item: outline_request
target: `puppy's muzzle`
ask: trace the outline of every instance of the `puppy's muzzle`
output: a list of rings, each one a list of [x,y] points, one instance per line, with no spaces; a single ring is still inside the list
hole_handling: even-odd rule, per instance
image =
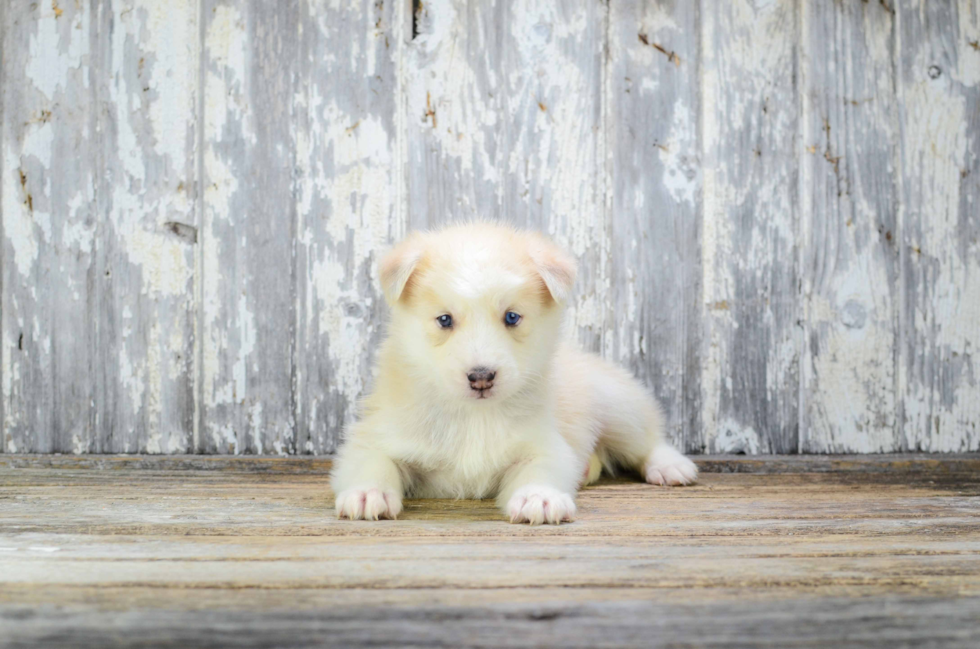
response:
[[[478,367],[472,369],[467,375],[472,390],[479,392],[481,397],[485,394],[483,392],[492,388],[496,373],[488,368],[482,367]]]

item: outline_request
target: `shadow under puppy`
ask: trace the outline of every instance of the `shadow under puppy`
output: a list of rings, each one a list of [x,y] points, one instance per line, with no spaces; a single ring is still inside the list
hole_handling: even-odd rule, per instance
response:
[[[412,235],[393,249],[381,263],[381,282],[392,313],[387,336],[378,354],[375,389],[364,404],[362,418],[348,430],[331,475],[338,517],[354,519],[397,518],[405,495],[434,498],[494,498],[512,522],[538,524],[571,521],[577,513],[573,498],[579,486],[597,480],[603,468],[637,470],[653,485],[683,485],[696,481],[697,467],[663,439],[663,415],[653,398],[626,372],[562,340],[562,314],[575,278],[575,261],[541,235],[482,222]]]

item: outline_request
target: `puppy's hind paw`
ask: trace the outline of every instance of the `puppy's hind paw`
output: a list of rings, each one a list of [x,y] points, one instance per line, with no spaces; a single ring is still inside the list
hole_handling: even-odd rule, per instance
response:
[[[550,524],[557,524],[573,521],[576,513],[576,507],[572,496],[545,485],[528,485],[518,489],[511,497],[507,506],[507,512],[512,523],[527,523],[534,525],[545,523]]]
[[[338,495],[335,502],[336,513],[339,519],[362,520],[396,519],[402,510],[402,497],[396,493],[371,487],[359,487],[345,490]]]
[[[689,459],[668,444],[661,444],[654,448],[644,465],[644,477],[648,483],[663,486],[670,486],[689,485],[697,482],[698,472],[697,466]]]

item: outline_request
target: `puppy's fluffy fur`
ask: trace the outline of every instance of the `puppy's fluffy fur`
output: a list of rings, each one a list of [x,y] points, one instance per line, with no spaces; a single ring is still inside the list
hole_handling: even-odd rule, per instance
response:
[[[375,391],[367,398],[362,418],[349,429],[331,475],[338,517],[354,519],[397,518],[404,497],[494,498],[512,522],[559,523],[575,518],[574,496],[579,486],[597,480],[603,468],[638,470],[651,484],[688,485],[698,477],[695,465],[663,440],[663,417],[657,403],[626,372],[562,341],[560,320],[575,277],[575,260],[542,236],[488,224],[469,224],[409,237],[390,252],[381,265],[381,282],[392,313],[388,336],[379,352]]]

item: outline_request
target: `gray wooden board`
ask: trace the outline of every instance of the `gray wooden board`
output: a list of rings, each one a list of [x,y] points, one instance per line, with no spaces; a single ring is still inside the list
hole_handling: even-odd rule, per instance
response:
[[[298,611],[283,601],[280,608],[240,611],[151,611],[95,612],[84,606],[58,607],[0,606],[0,622],[8,632],[0,646],[15,649],[43,646],[107,648],[180,648],[206,646],[267,647],[375,647],[536,648],[559,647],[603,648],[699,646],[724,647],[812,647],[845,646],[850,647],[974,649],[977,618],[980,614],[980,597],[951,600],[908,597],[833,598],[805,601],[730,602],[704,605],[671,603],[669,596],[654,598],[616,603],[567,602],[557,598],[540,603],[463,606],[350,606],[343,597],[323,608]],[[416,594],[421,602],[429,599],[428,591]],[[305,592],[289,592],[294,597],[305,597]]]
[[[575,334],[589,350],[606,350],[609,324],[617,315],[611,312],[608,274],[609,242],[602,168],[602,79],[606,6],[590,0],[522,5],[510,2],[489,3],[448,0],[421,3],[415,20],[416,36],[406,48],[404,65],[407,226],[414,228],[434,227],[454,220],[496,219],[544,231],[569,248],[579,261],[579,276],[569,318]]]
[[[164,8],[158,3],[118,2],[110,6],[52,3],[12,3],[5,9],[4,38],[4,256],[3,327],[5,446],[7,451],[134,452],[183,452],[190,449],[193,417],[193,291],[196,160],[197,46],[196,8],[191,2]]]
[[[403,40],[397,2],[331,3],[320,0],[306,3],[300,11],[300,59],[295,99],[297,232],[296,249],[297,312],[295,389],[296,393],[296,452],[328,453],[336,449],[340,429],[354,418],[356,404],[370,386],[370,365],[382,334],[386,312],[383,297],[376,283],[379,253],[403,232],[396,213],[398,160],[396,137],[396,57]]]
[[[386,246],[409,230],[467,218],[497,219],[546,231],[574,251],[581,269],[568,335],[631,369],[666,405],[670,438],[690,451],[759,453],[980,450],[980,387],[974,361],[980,330],[980,211],[980,8],[975,0],[816,3],[792,0],[679,3],[666,0],[537,4],[451,0],[336,3],[319,0],[293,2],[97,0],[90,3],[58,1],[2,5],[0,360],[0,452],[330,453],[371,382],[370,365],[385,322],[374,265]]]
[[[901,166],[902,286],[904,305],[901,325],[899,378],[903,417],[903,444],[911,449],[955,451],[980,445],[980,393],[975,355],[980,326],[980,116],[980,4],[974,0],[923,2],[897,1],[900,55],[896,61],[902,156]]]
[[[715,458],[733,467],[733,473],[705,473],[699,486],[666,490],[630,480],[605,480],[579,494],[579,518],[568,526],[531,528],[507,523],[491,501],[411,500],[401,520],[371,523],[336,520],[326,474],[289,469],[326,462],[320,459],[190,457],[183,471],[169,457],[60,457],[72,468],[0,468],[0,646],[169,647],[236,645],[259,647],[288,646],[766,646],[967,647],[974,643],[980,604],[980,487],[975,456]],[[832,472],[752,474],[759,465],[808,470],[817,464],[839,467]],[[5,462],[36,458],[39,466],[58,457],[6,455]],[[98,460],[114,464],[113,470],[81,468]],[[239,470],[200,470],[208,464]]]
[[[609,3],[609,50],[604,90],[608,113],[606,121],[607,168],[610,208],[609,306],[612,310],[612,357],[628,367],[652,388],[666,410],[670,438],[679,446],[695,452],[705,452],[704,432],[701,423],[701,335],[699,324],[701,317],[700,202],[701,198],[698,85],[699,41],[689,35],[698,33],[697,4],[636,2]]]
[[[205,452],[295,452],[294,365],[296,294],[295,260],[297,206],[294,200],[293,176],[296,154],[294,120],[298,76],[300,7],[295,3],[232,2],[209,0],[204,5],[205,34],[204,157],[204,226],[202,235],[201,342],[202,399],[200,410],[198,449]]]
[[[703,422],[708,452],[784,453],[798,450],[799,417],[798,412],[799,317],[797,257],[799,141],[799,87],[797,75],[798,3],[793,0],[760,3],[738,0],[701,13],[701,100],[704,189],[702,223],[704,350],[701,384]]]
[[[94,192],[100,176],[100,89],[98,80],[100,36],[104,37],[92,6],[72,4],[57,15],[48,4],[4,3],[3,44],[3,283],[2,332],[3,340],[4,434],[6,451],[100,451],[98,414],[92,404],[100,396],[93,376],[99,361],[99,305],[104,286],[97,259],[102,220]]]
[[[824,473],[829,472],[882,474],[896,481],[908,480],[912,476],[948,477],[973,472],[980,472],[980,453],[957,454],[897,453],[899,454],[811,455],[768,455],[753,457],[742,455],[698,455],[695,460],[701,473]],[[96,469],[106,471],[131,470],[136,469],[152,471],[226,471],[283,474],[303,473],[328,474],[333,463],[330,457],[233,456],[221,455],[131,455],[8,454],[0,457],[0,468],[15,469]]]
[[[81,381],[93,381],[95,431],[81,441],[83,450],[107,452],[177,453],[193,451],[195,302],[194,287],[197,218],[199,50],[198,8],[195,2],[164,3],[142,0],[125,0],[94,6],[92,83],[96,85],[98,116],[96,163],[88,162],[95,171],[96,219],[96,303],[90,307],[98,332],[97,351],[90,370],[77,377]],[[68,325],[60,335],[71,336],[74,328]]]
[[[805,452],[880,452],[902,448],[899,432],[897,390],[899,239],[898,220],[898,121],[894,81],[895,11],[886,3],[802,3],[803,42],[801,50],[803,144],[801,186],[808,189],[801,203],[801,269],[804,334],[801,358],[801,450]]]

